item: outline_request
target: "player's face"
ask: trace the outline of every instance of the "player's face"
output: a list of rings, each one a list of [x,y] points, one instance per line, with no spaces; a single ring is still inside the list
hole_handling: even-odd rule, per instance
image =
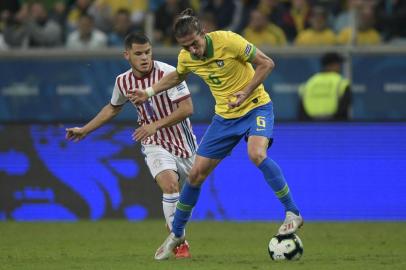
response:
[[[152,67],[152,49],[150,44],[149,43],[141,44],[137,44],[133,43],[131,49],[127,49],[124,54],[125,57],[129,62],[136,76],[141,77],[146,74],[150,72]]]
[[[198,58],[203,58],[205,53],[206,45],[206,41],[204,37],[204,33],[200,34],[195,33],[191,34],[190,34],[183,37],[177,38],[178,43],[186,50],[190,52],[193,55]]]

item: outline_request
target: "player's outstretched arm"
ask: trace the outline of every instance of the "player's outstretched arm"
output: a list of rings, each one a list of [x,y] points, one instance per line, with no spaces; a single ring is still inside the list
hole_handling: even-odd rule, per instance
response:
[[[115,116],[121,111],[122,106],[114,106],[110,104],[107,104],[95,117],[84,126],[83,127],[79,127],[67,128],[65,138],[68,140],[72,140],[76,142],[83,139],[90,133],[98,128],[107,122]]]
[[[148,88],[144,90],[139,90],[137,89],[131,94],[128,97],[132,103],[136,104],[134,105],[139,105],[146,101],[148,98],[163,91],[167,90],[177,85],[182,82],[185,78],[181,77],[177,72],[178,71],[173,71],[162,78],[159,82]]]
[[[166,127],[172,126],[182,121],[188,117],[193,114],[193,105],[191,97],[188,97],[178,103],[178,108],[172,113],[170,115],[150,124],[142,126],[136,129],[132,136],[133,140],[140,141],[154,134],[158,129]]]
[[[232,108],[240,106],[250,95],[253,91],[255,89],[263,82],[273,69],[275,65],[272,59],[266,55],[261,51],[257,47],[256,54],[254,58],[251,62],[255,67],[255,72],[254,76],[250,82],[246,87],[246,88],[234,94],[235,98],[236,98],[234,102],[229,102],[228,107]]]

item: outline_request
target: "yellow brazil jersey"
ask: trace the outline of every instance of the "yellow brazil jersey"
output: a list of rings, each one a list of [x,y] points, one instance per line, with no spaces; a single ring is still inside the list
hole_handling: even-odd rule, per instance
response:
[[[237,92],[244,89],[254,76],[255,71],[249,61],[255,57],[256,47],[243,38],[239,35],[230,31],[215,31],[205,35],[206,43],[205,59],[198,59],[192,55],[187,50],[182,49],[178,57],[177,72],[182,76],[190,72],[194,73],[203,79],[208,85],[216,102],[215,109],[215,113],[224,118],[229,119],[241,117],[251,110],[269,102],[270,98],[268,94],[265,90],[263,84],[260,84],[251,94],[239,107],[232,109],[228,108],[228,104],[232,95]]]

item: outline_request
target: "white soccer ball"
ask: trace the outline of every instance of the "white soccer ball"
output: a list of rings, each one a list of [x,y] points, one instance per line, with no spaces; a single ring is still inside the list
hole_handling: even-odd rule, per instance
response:
[[[297,234],[291,234],[287,235],[276,235],[272,237],[269,243],[268,247],[268,251],[270,256],[272,260],[278,261],[285,260],[296,260],[300,259],[303,253],[303,245],[301,240]]]

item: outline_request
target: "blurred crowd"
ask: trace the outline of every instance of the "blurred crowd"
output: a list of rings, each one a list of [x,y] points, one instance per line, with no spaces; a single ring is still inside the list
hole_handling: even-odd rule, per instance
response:
[[[191,7],[199,17],[207,32],[223,29],[239,33],[251,42],[261,47],[294,45],[299,46],[314,46],[351,44],[360,46],[385,44],[406,44],[406,1],[398,0],[344,0],[340,1],[316,0],[201,0],[58,0],[1,0],[0,5],[0,50],[11,48],[39,48],[62,47],[79,50],[86,49],[99,49],[109,47],[122,47],[124,38],[131,31],[145,31],[156,45],[169,46],[176,45],[172,33],[172,23],[177,14],[186,8]]]

